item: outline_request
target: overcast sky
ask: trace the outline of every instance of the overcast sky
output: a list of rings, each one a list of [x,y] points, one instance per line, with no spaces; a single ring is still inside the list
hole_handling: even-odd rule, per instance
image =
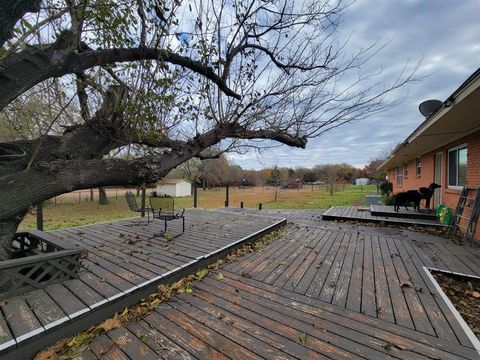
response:
[[[384,67],[384,79],[387,83],[392,80],[387,73],[396,74],[409,60],[411,64],[424,57],[417,75],[421,77],[428,76],[421,81],[411,84],[397,95],[405,100],[396,107],[383,113],[357,123],[350,123],[308,142],[306,149],[295,149],[282,146],[267,150],[259,155],[253,151],[243,155],[232,154],[229,159],[245,168],[254,169],[276,165],[283,167],[310,166],[317,164],[346,162],[361,168],[377,155],[387,152],[411,133],[424,119],[418,110],[418,104],[427,99],[438,99],[443,101],[459,87],[480,65],[480,0],[462,0],[458,1],[446,0],[359,0],[347,9],[340,27],[341,36],[346,36],[353,32],[350,44],[353,50],[360,46],[372,43],[380,37],[388,42],[388,46],[368,65],[370,69]]]

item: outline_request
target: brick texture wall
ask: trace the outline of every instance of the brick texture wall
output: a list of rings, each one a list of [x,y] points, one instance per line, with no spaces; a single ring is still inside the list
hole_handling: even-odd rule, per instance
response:
[[[393,183],[393,192],[395,193],[412,189],[417,189],[422,186],[427,186],[434,181],[434,171],[435,153],[442,153],[442,175],[441,203],[450,207],[453,212],[456,207],[461,191],[457,189],[448,188],[448,149],[467,143],[468,160],[467,161],[467,187],[480,187],[480,131],[474,133],[424,155],[420,157],[422,165],[421,175],[417,177],[415,172],[416,164],[416,159],[412,160],[405,164],[406,172],[403,181],[403,186],[396,185],[396,176],[395,169],[388,169],[389,180]],[[480,243],[480,225],[476,230],[475,237],[476,241]],[[420,205],[424,207],[424,202]],[[433,199],[431,203],[433,206]]]

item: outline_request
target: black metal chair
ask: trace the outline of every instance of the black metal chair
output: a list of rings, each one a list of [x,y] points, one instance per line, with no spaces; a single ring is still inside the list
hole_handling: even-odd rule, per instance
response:
[[[149,199],[154,219],[160,219],[164,220],[164,231],[167,232],[167,222],[171,220],[182,219],[182,234],[185,230],[185,208],[177,212],[175,210],[174,198],[165,194],[158,194],[160,195],[150,197]]]
[[[135,195],[131,192],[126,192],[125,195],[126,200],[130,210],[134,212],[147,213],[147,221],[150,222],[150,213],[151,211],[153,215],[153,210],[150,208],[146,207],[142,209],[142,208],[138,206]]]

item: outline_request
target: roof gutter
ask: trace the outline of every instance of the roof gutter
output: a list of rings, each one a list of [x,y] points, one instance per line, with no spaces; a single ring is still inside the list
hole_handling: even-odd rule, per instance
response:
[[[468,77],[466,81],[463,82],[461,86],[452,93],[442,104],[442,105],[426,118],[403,142],[398,144],[392,151],[391,155],[378,167],[378,171],[386,166],[387,166],[389,162],[401,148],[406,146],[414,140],[437,121],[455,104],[457,99],[462,95],[463,91],[467,88],[480,77],[480,68],[478,68],[473,74]]]

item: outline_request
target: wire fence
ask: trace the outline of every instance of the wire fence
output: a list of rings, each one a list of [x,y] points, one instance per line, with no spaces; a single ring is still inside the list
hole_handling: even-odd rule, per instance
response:
[[[231,199],[237,199],[241,202],[243,197],[248,202],[248,198],[256,194],[260,194],[264,195],[268,193],[277,194],[277,201],[287,194],[292,195],[296,193],[314,192],[343,192],[363,194],[363,193],[372,192],[372,185],[354,185],[343,183],[336,183],[331,191],[331,184],[307,184],[296,187],[264,186],[249,187],[233,186],[229,187]],[[52,206],[67,204],[79,204],[91,202],[98,202],[100,198],[99,189],[89,189],[87,190],[80,190],[60,195],[46,201],[45,204]],[[210,200],[217,200],[219,207],[226,198],[226,187],[206,189],[199,187],[197,191],[198,195],[197,205],[201,207],[209,207]],[[141,197],[141,190],[137,188],[105,188],[104,190],[109,202],[125,201],[125,192],[131,192]],[[148,198],[155,189],[146,189],[147,203]],[[207,204],[203,205],[199,202],[207,200]],[[191,207],[193,206],[193,188],[192,192]],[[185,198],[180,202],[185,203]]]
[[[81,190],[63,194],[50,199],[44,202],[49,205],[76,204],[80,204],[86,202],[98,202],[100,197],[98,189],[91,189],[87,190]],[[129,191],[135,194],[137,193],[137,188],[106,188],[105,190],[107,197],[109,201],[115,201],[124,200],[124,194]]]
[[[330,194],[330,186],[326,184],[309,184],[293,188],[287,188],[271,186],[243,187],[228,187],[228,197],[226,187],[221,188],[207,189],[197,188],[196,202],[194,195],[179,197],[175,197],[175,208],[178,209],[195,207],[195,203],[198,208],[223,208],[223,206],[253,208],[308,208],[325,209],[331,206],[362,205],[366,194],[375,194],[376,187],[371,185],[356,185],[341,183],[337,183],[334,188],[333,194]],[[41,207],[37,206],[31,209],[21,226],[23,229],[34,228],[42,228],[45,223],[45,230],[81,225],[130,217],[139,215],[130,210],[125,199],[125,193],[130,191],[137,195],[137,204],[141,207],[141,190],[134,188],[104,188],[107,200],[105,205],[99,203],[99,189],[76,191],[60,195],[44,202]],[[145,204],[149,208],[149,198],[155,189],[146,189]]]

